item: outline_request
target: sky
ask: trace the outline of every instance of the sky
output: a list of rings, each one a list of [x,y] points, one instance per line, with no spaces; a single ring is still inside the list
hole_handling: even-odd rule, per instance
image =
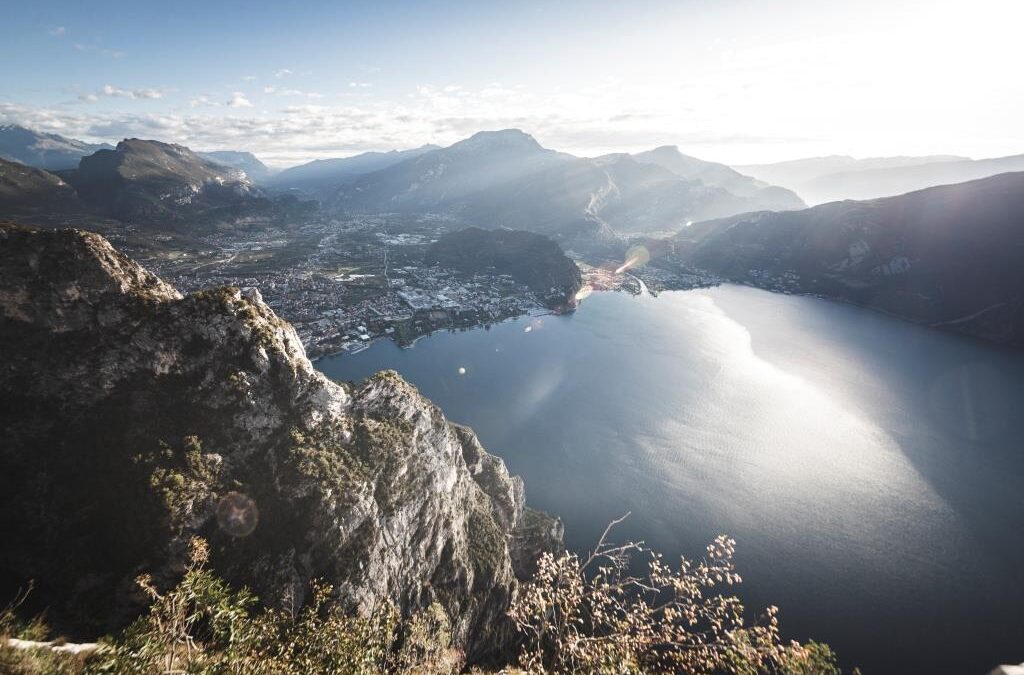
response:
[[[138,137],[181,143],[198,150],[249,150],[273,166],[432,143],[446,145],[480,130],[517,127],[535,136],[545,146],[580,155],[638,151],[669,143],[697,157],[736,165],[832,154],[867,156],[950,154],[985,157],[1024,153],[1024,78],[1020,74],[1020,28],[1024,23],[1024,0],[650,0],[468,1],[381,2],[220,0],[47,2],[9,2],[0,25],[0,121],[93,141]]]

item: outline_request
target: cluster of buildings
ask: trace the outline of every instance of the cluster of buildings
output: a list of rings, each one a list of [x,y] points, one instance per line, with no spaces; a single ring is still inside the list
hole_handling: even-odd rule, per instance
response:
[[[407,266],[390,271],[388,280],[375,295],[354,301],[343,302],[313,310],[316,320],[291,319],[292,309],[288,298],[282,298],[283,304],[275,309],[283,317],[293,321],[310,354],[314,356],[341,351],[357,351],[367,346],[374,339],[387,336],[404,343],[439,329],[485,324],[540,309],[541,303],[528,289],[504,275],[462,277],[444,268]],[[302,307],[304,314],[310,308]]]
[[[358,351],[378,337],[394,337],[403,343],[438,329],[491,323],[543,308],[541,302],[527,287],[517,283],[508,275],[460,275],[444,268],[407,265],[389,270],[387,279],[381,274],[329,274],[292,268],[245,276],[221,272],[214,276],[198,271],[164,275],[167,280],[185,293],[220,285],[257,288],[269,306],[295,326],[310,356],[343,351]]]

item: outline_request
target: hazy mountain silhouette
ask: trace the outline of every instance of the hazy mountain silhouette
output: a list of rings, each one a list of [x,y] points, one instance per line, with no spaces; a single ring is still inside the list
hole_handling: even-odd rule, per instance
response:
[[[24,127],[15,125],[0,125],[0,158],[15,161],[33,167],[48,170],[59,170],[76,168],[81,158],[102,149],[109,149],[113,146],[105,144],[91,144],[55,134],[40,133]]]
[[[363,175],[384,169],[407,159],[421,155],[432,150],[439,149],[434,145],[425,145],[418,148],[401,151],[394,150],[387,152],[368,152],[350,157],[317,160],[283,170],[272,177],[267,184],[276,189],[298,190],[314,196],[331,195],[343,185],[350,182]]]

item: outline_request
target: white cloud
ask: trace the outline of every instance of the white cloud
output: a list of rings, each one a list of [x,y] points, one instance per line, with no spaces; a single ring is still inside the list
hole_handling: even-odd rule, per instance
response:
[[[108,84],[103,87],[101,91],[102,95],[110,97],[121,97],[133,99],[158,99],[163,98],[164,94],[160,90],[148,88],[128,90],[117,88]]]
[[[248,99],[243,92],[234,92],[231,99],[227,103],[226,105],[233,108],[252,107],[252,103]]]
[[[74,43],[73,48],[76,52],[89,53],[95,53],[109,58],[120,59],[126,56],[126,53],[120,50],[101,48],[98,45],[86,43]]]
[[[205,106],[214,107],[220,106],[221,104],[205,95],[200,95],[191,98],[189,104],[191,108],[201,107]]]
[[[351,88],[367,88],[372,86],[371,83],[365,82],[360,82],[352,81],[347,85]]]
[[[67,31],[66,27],[62,26],[56,26],[48,31],[49,35],[56,37],[61,37],[65,35]]]
[[[78,95],[78,100],[85,102],[95,102],[99,101],[101,97],[114,98],[123,98],[139,100],[150,100],[163,98],[165,94],[163,90],[152,88],[124,89],[108,84],[94,92],[86,93]]]
[[[255,75],[247,75],[240,78],[244,81],[251,82],[256,80],[257,79]]]
[[[267,86],[262,89],[264,94],[281,96],[286,97],[304,97],[314,99],[318,99],[323,98],[323,95],[317,92],[308,92],[296,89],[288,88],[280,88],[271,86]]]
[[[293,71],[289,69],[286,68],[277,70],[274,74],[274,77],[279,78],[286,77],[292,75]]]

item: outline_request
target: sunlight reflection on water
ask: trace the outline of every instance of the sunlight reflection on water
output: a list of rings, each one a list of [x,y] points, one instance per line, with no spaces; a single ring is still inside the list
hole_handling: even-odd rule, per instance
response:
[[[321,361],[317,366],[335,378],[360,379],[382,368],[396,368],[456,420],[474,426],[486,448],[504,457],[511,470],[523,476],[530,504],[563,516],[570,545],[585,549],[610,519],[632,511],[621,535],[642,538],[669,556],[698,551],[721,531],[736,537],[749,605],[780,604],[785,627],[796,637],[811,635],[831,643],[868,673],[972,663],[983,643],[1017,644],[1012,622],[1024,600],[1024,551],[1024,494],[1019,487],[1024,471],[1019,441],[1024,435],[1024,355],[910,325],[843,305],[728,286],[704,291],[665,293],[657,298],[595,292],[574,315],[519,319],[484,330],[432,336],[406,351],[382,342],[359,354]],[[450,377],[458,366],[466,366],[473,377]]]

